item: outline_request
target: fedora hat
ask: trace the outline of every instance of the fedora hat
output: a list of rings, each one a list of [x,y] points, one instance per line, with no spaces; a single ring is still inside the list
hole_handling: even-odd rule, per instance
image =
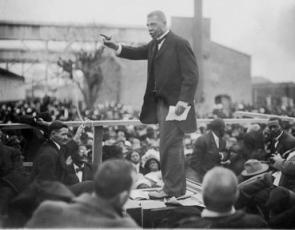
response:
[[[255,159],[250,159],[244,163],[244,169],[241,174],[243,176],[252,176],[257,175],[264,172],[268,170],[269,166],[270,165],[261,162]]]

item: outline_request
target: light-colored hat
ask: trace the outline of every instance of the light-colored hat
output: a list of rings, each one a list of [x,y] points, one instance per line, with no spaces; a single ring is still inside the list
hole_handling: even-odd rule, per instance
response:
[[[264,172],[268,170],[269,166],[270,165],[261,162],[255,159],[250,159],[244,163],[244,169],[241,174],[243,175],[241,176],[252,176],[257,175]]]
[[[149,149],[142,157],[142,165],[144,166],[148,160],[153,159],[158,160],[156,161],[160,162],[160,156],[159,152],[153,149]]]

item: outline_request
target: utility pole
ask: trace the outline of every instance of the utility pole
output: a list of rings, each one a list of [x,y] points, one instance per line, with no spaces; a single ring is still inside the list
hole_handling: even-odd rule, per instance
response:
[[[203,47],[202,36],[202,22],[203,18],[202,11],[202,0],[194,0],[194,7],[193,28],[194,28],[192,32],[193,38],[193,49],[197,59],[197,63],[199,68],[199,80],[196,94],[195,96],[197,104],[201,102],[203,91],[203,84],[204,86],[203,79],[203,50],[202,45]]]

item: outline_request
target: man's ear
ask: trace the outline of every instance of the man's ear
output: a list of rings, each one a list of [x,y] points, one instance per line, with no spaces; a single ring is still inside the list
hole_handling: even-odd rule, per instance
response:
[[[54,130],[52,130],[49,135],[50,139],[51,138],[55,135],[56,131]]]
[[[235,203],[237,201],[240,195],[240,190],[238,188],[237,191],[235,195]]]
[[[130,192],[126,190],[122,191],[118,196],[119,202],[121,205],[122,206],[126,203],[129,197],[129,194]]]

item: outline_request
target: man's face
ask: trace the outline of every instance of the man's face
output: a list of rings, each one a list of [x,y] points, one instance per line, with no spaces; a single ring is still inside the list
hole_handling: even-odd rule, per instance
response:
[[[131,155],[131,161],[136,164],[140,161],[140,159],[139,152],[138,154],[135,150]]]
[[[224,136],[225,132],[225,125],[220,125],[222,126],[218,127],[216,131],[213,132],[220,138],[222,138]]]
[[[87,147],[83,145],[80,145],[79,148],[79,155],[82,157],[87,156],[87,151],[88,153],[87,148]]]
[[[62,128],[61,129],[52,131],[52,136],[51,134],[52,139],[60,145],[63,145],[67,143],[68,141],[68,130],[69,132],[68,128],[64,127]]]
[[[270,135],[272,138],[276,137],[281,133],[282,129],[278,121],[276,120],[272,121],[269,121],[268,123],[268,127],[270,131]]]
[[[153,39],[157,39],[158,38],[165,32],[166,24],[155,15],[153,15],[147,18],[147,25],[148,31],[150,35]]]

